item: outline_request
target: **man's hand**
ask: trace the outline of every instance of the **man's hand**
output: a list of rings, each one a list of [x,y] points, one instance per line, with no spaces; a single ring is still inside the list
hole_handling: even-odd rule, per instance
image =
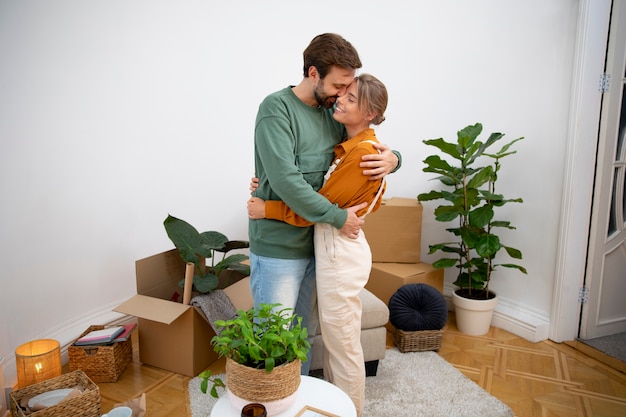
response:
[[[366,169],[363,170],[363,175],[369,176],[369,180],[376,180],[381,179],[386,175],[392,172],[397,166],[399,161],[397,157],[390,149],[387,145],[376,143],[372,145],[381,151],[381,154],[369,154],[363,156],[359,166]]]
[[[346,209],[348,212],[348,216],[344,225],[340,230],[340,232],[349,238],[354,239],[358,237],[361,227],[365,222],[364,220],[357,216],[357,212],[363,208],[367,207],[368,203],[364,202],[360,204]]]
[[[265,218],[265,201],[257,197],[251,197],[247,203],[248,214],[250,219],[261,219]]]
[[[250,189],[250,193],[251,195],[255,192],[259,185],[259,178],[253,177],[251,178]]]

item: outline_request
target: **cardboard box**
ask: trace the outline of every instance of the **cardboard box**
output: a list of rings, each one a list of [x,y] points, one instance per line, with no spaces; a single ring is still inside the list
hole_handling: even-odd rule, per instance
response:
[[[368,282],[365,287],[388,305],[390,297],[403,285],[414,283],[423,283],[432,286],[443,294],[443,286],[444,270],[435,268],[430,264],[421,262],[412,264],[402,263],[373,263]]]
[[[226,294],[236,308],[246,311],[254,307],[254,302],[250,288],[250,277],[246,277],[232,285],[224,289],[225,294]]]
[[[368,215],[362,228],[371,248],[373,262],[383,262],[416,263],[420,262],[422,211],[422,205],[417,199],[393,197],[389,199],[385,199],[377,211]]]
[[[215,333],[205,316],[199,308],[172,301],[173,294],[182,294],[182,289],[177,284],[184,276],[185,266],[176,249],[136,261],[137,294],[114,309],[114,311],[138,317],[139,358],[142,363],[192,377],[204,370],[218,357],[210,342]]]

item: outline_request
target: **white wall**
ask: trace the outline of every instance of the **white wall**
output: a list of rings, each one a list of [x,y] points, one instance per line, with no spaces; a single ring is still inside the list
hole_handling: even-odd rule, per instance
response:
[[[115,317],[109,310],[135,292],[134,261],[172,247],[161,224],[169,212],[204,230],[220,230],[232,239],[247,238],[246,198],[253,169],[253,128],[257,105],[266,94],[301,80],[302,51],[315,34],[330,31],[343,35],[358,48],[365,68],[385,82],[391,95],[386,121],[377,131],[381,140],[403,153],[403,169],[389,178],[387,196],[413,197],[431,188],[421,162],[430,151],[421,140],[438,137],[454,138],[458,129],[481,121],[487,133],[501,130],[510,139],[526,136],[517,146],[518,155],[503,161],[501,190],[510,190],[510,197],[524,197],[525,203],[505,208],[506,215],[519,229],[505,236],[510,245],[522,249],[529,274],[502,274],[493,285],[501,298],[549,320],[553,287],[578,6],[577,0],[506,0],[385,2],[367,0],[305,4],[284,0],[218,2],[183,0],[175,2],[161,0],[88,2],[79,0],[31,1],[4,0],[0,2],[0,266],[0,356],[11,356],[18,345],[35,338],[53,335],[66,344],[96,318]],[[427,243],[448,238],[432,217],[432,205],[425,205],[422,256],[428,262]],[[7,384],[15,377],[5,368]]]

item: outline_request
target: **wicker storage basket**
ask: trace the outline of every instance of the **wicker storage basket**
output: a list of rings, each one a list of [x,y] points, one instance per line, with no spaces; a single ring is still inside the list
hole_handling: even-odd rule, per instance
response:
[[[85,375],[82,371],[78,370],[35,384],[16,390],[10,393],[10,403],[12,417],[67,417],[71,416],[90,417],[101,417],[100,409],[101,397],[99,389],[97,385]],[[31,398],[42,393],[53,390],[67,388],[76,388],[82,391],[81,395],[61,402],[57,404],[36,412],[29,412],[27,402]]]
[[[394,327],[393,338],[395,344],[402,353],[409,352],[431,351],[440,349],[444,329],[436,330],[406,331],[395,328]]]
[[[269,374],[263,369],[257,369],[241,365],[227,357],[226,366],[226,384],[228,389],[235,395],[251,402],[259,402],[263,403],[282,399],[287,397],[294,393],[298,388],[300,384],[300,380],[301,360],[296,360],[292,362],[275,367]]]
[[[132,342],[130,338],[128,340],[105,346],[80,346],[72,345],[68,347],[68,351],[70,370],[81,370],[90,378],[95,382],[116,382],[119,378],[121,374],[132,360]],[[84,336],[90,332],[96,330],[101,330],[105,326],[97,325],[89,327],[79,338]]]

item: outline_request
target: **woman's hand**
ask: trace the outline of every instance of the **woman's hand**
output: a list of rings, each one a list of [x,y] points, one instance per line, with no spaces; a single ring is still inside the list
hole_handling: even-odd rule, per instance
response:
[[[261,219],[265,218],[265,201],[257,197],[251,197],[247,203],[248,214],[250,219]]]

